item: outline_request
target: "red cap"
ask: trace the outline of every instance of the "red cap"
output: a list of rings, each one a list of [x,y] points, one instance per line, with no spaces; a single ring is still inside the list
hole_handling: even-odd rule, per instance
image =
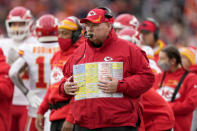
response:
[[[90,11],[89,12],[87,16],[86,17],[86,18],[81,19],[80,22],[82,23],[86,23],[88,21],[92,23],[99,23],[108,22],[113,23],[114,22],[114,18],[109,18],[111,19],[105,18],[105,15],[106,11],[102,9],[94,8],[96,9],[94,9]]]
[[[139,30],[140,32],[143,31],[155,32],[157,28],[155,24],[153,22],[149,21],[143,21],[139,27]]]

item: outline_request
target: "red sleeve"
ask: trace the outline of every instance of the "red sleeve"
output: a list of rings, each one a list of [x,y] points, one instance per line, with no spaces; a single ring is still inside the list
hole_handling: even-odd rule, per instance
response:
[[[136,47],[132,47],[135,49],[132,49],[131,53],[131,57],[129,62],[131,67],[127,67],[130,68],[131,68],[132,72],[131,71],[131,76],[127,77],[122,80],[119,81],[117,89],[117,92],[123,92],[123,93],[132,97],[137,97],[146,91],[150,88],[152,87],[154,80],[154,74],[153,74],[148,62],[148,60],[146,56],[145,52]]]
[[[37,114],[41,114],[44,115],[46,111],[47,112],[49,108],[49,102],[48,97],[50,93],[50,87],[49,87],[42,102],[40,106],[39,107]]]
[[[67,121],[73,124],[75,124],[73,114],[72,116],[72,111],[69,107],[69,111],[67,115],[66,120]],[[70,102],[70,103],[73,102],[73,98]]]
[[[186,78],[183,84],[184,88],[185,88],[185,92],[184,95],[185,93],[184,100],[182,101],[176,101],[172,103],[170,103],[171,106],[173,110],[175,115],[184,115],[189,113],[190,112],[194,111],[195,107],[196,109],[197,103],[197,76],[195,75],[191,75],[187,80]]]
[[[70,65],[73,65],[73,59],[72,58],[74,57],[69,58],[69,59],[64,66],[63,69],[64,78],[61,80],[59,87],[59,94],[65,97],[69,97],[68,96],[70,97],[70,95],[67,95],[64,90],[64,84],[69,77],[72,76],[72,66]]]
[[[12,99],[13,94],[14,86],[10,79],[8,74],[10,66],[6,63],[5,59],[5,55],[4,57],[2,50],[0,48],[0,68],[1,66],[0,71],[0,97],[1,101],[3,99]]]
[[[65,97],[67,97],[74,98],[71,96],[66,94],[64,90],[64,84],[69,77],[72,76],[72,65],[74,65],[73,62],[74,62],[73,57],[74,56],[70,57],[64,66],[63,69],[64,78],[61,80],[59,87],[59,94]],[[70,123],[74,124],[74,120],[71,109],[69,107],[69,111],[67,115],[66,116],[66,121],[70,122]],[[70,102],[71,103],[73,102],[73,98]]]

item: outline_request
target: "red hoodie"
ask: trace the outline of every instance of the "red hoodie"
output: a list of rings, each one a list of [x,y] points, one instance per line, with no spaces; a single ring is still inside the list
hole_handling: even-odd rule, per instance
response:
[[[181,78],[185,72],[182,68],[179,68],[178,70],[172,73],[173,72],[166,72],[166,75],[161,88],[160,89],[160,84],[163,74],[163,73],[158,75],[154,84],[154,87],[161,96],[168,102],[169,102],[173,110],[175,117],[175,124],[174,131],[190,131],[191,126],[192,116],[194,110],[197,105],[197,77],[195,74],[191,73],[188,74],[184,80],[177,94],[174,102],[170,102],[174,91]]]
[[[70,100],[71,97],[70,96],[66,97],[59,95],[59,87],[58,89],[61,80],[63,77],[62,69],[64,65],[73,53],[74,51],[84,40],[82,37],[81,39],[76,42],[70,49],[64,52],[62,51],[61,50],[54,54],[54,55],[51,61],[51,65],[52,71],[51,69],[50,83],[50,87],[49,87],[45,96],[39,108],[37,113],[40,114],[44,115],[45,113],[49,108],[49,104],[53,104],[59,102],[66,101]],[[66,105],[58,109],[52,109],[50,115],[50,121],[65,119],[68,113],[69,108],[69,104]]]
[[[10,115],[10,109],[12,102],[13,93],[14,87],[10,79],[9,78],[8,74],[10,66],[6,63],[5,56],[4,56],[2,51],[0,48],[0,68],[1,66],[0,71],[0,125],[1,131],[5,131],[9,128],[8,125],[9,127]]]
[[[119,98],[110,98],[112,97],[104,98],[92,98],[80,100],[72,100],[70,106],[70,107],[74,121],[77,125],[91,129],[107,127],[111,127],[130,126],[136,127],[137,122],[139,113],[139,102],[141,94],[147,91],[152,85],[154,81],[154,76],[149,66],[148,60],[145,53],[140,49],[136,45],[132,44],[125,40],[119,39],[113,29],[109,35],[107,39],[103,42],[102,47],[98,48],[93,47],[91,42],[87,39],[85,54],[83,55],[85,44],[84,44],[77,49],[72,57],[68,61],[64,68],[63,72],[65,76],[59,88],[62,95],[67,96],[64,91],[63,86],[66,79],[72,75],[72,68],[75,63],[81,58],[78,64],[95,62],[104,62],[104,60],[110,60],[114,62],[123,62],[123,80],[119,80],[117,88],[117,92],[123,93],[123,97]],[[71,117],[68,117],[67,121],[71,122]]]

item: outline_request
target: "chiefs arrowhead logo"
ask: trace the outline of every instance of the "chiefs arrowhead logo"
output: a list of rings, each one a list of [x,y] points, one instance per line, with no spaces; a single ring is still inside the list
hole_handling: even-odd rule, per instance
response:
[[[172,98],[173,94],[175,90],[173,87],[168,86],[164,86],[156,90],[167,102],[170,102]],[[181,94],[178,92],[175,98],[176,99],[180,98]]]
[[[64,76],[62,72],[61,68],[57,67],[54,67],[51,72],[50,80],[51,84],[51,85],[56,83],[60,81]]]
[[[112,58],[108,56],[107,55],[104,59],[104,61],[113,61],[113,58]]]
[[[88,16],[92,16],[96,15],[96,12],[92,11],[91,10],[88,14]]]

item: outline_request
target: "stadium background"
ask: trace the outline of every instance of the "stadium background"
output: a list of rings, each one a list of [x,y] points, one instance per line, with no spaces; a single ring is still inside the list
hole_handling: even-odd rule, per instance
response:
[[[74,15],[80,18],[85,17],[88,11],[93,8],[97,6],[106,6],[110,8],[113,12],[115,17],[116,16],[122,13],[130,13],[134,15],[141,21],[147,17],[153,17],[160,22],[160,31],[161,37],[167,44],[171,44],[190,45],[197,47],[197,14],[197,0],[0,0],[0,29],[4,37],[6,37],[5,22],[8,13],[13,7],[18,6],[23,6],[31,10],[33,15],[35,19],[44,14],[49,13],[53,14],[60,20],[67,16]]]

